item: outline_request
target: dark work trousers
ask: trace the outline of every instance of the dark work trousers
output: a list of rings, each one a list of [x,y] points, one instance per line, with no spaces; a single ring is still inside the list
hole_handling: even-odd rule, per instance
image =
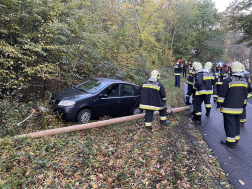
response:
[[[246,123],[246,108],[244,108],[243,112],[240,116],[240,123]]]
[[[183,69],[183,77],[186,77],[187,70],[185,69]]]
[[[213,98],[218,98],[217,90],[217,86],[215,85],[213,85]]]
[[[180,75],[175,75],[175,87],[180,87]]]
[[[219,97],[219,93],[221,85],[216,85],[216,88],[218,97]]]
[[[226,135],[226,143],[230,145],[233,145],[237,144],[240,138],[240,128],[239,123],[240,119],[240,115],[227,114],[223,113],[224,123],[224,128]]]
[[[211,98],[211,94],[207,94],[204,100],[206,110],[209,109],[211,109],[211,104],[210,100]]]
[[[151,124],[152,122],[154,110],[146,110],[145,117],[145,126],[148,127],[146,126],[150,126],[153,124]],[[159,110],[160,118],[160,120],[166,120],[167,110],[167,108],[162,109],[164,110]]]
[[[205,104],[206,104],[207,95],[195,95],[194,97],[193,104],[193,108],[196,116],[200,118],[201,118],[202,114],[202,110],[201,105],[204,100]]]

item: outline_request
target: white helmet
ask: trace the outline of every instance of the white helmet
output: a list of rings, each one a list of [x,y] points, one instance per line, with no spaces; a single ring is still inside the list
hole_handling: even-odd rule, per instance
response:
[[[241,62],[240,64],[241,68],[243,72],[245,71],[245,67]]]
[[[194,69],[195,66],[198,62],[193,62],[192,66]]]
[[[244,67],[244,65],[237,61],[233,63],[232,63],[231,67],[232,73],[232,75],[240,76],[244,75],[243,71],[245,70]]]
[[[216,69],[218,67],[222,68],[223,64],[222,63],[218,63],[216,66]]]
[[[212,63],[211,62],[207,62],[204,67],[210,70],[212,67]]]
[[[151,77],[150,78],[156,79],[160,79],[160,74],[157,70],[153,70],[151,73]]]
[[[193,65],[195,66],[193,66],[196,72],[197,71],[199,70],[202,69],[202,64],[198,62],[195,62],[197,63]]]

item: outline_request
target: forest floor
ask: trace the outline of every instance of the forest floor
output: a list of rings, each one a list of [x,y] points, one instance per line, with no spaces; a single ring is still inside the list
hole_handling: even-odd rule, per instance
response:
[[[233,188],[229,184],[226,176],[214,155],[203,140],[202,136],[195,126],[190,124],[190,116],[189,112],[182,112],[180,113],[175,113],[175,117],[168,114],[169,125],[161,127],[158,116],[153,118],[153,131],[149,133],[144,126],[143,119],[96,128],[34,139],[29,138],[17,139],[10,137],[0,138],[0,188],[86,188],[156,188],[160,189],[169,188]],[[184,106],[183,97],[181,92],[182,88],[174,88],[174,79],[170,78],[165,78],[161,81],[166,89],[168,98],[167,105],[174,107],[179,107]],[[58,118],[50,117],[51,127],[60,127],[67,124],[66,122],[57,120]],[[196,149],[196,146],[217,177],[221,185],[216,180]],[[183,77],[181,83],[186,82]],[[75,124],[67,122],[68,125]]]

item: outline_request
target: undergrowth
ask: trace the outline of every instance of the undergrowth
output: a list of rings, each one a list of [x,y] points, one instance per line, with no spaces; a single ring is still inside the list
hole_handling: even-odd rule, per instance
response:
[[[154,117],[153,122],[153,132],[148,132],[144,126],[143,119],[135,121],[126,122],[107,126],[68,133],[64,133],[52,136],[34,139],[28,138],[22,138],[16,139],[9,137],[4,137],[0,139],[0,188],[114,188],[188,188],[221,188],[214,179],[210,171],[188,139],[181,127],[173,116],[168,115],[169,125],[162,127],[159,123],[159,117]],[[189,124],[189,115],[186,113],[175,113],[189,132],[195,144],[203,154],[204,157],[211,167],[222,184],[227,188],[233,188],[228,184],[227,179],[216,158],[203,140],[201,135],[193,125]],[[168,97],[167,106],[175,107],[184,106],[182,92],[182,88],[174,88],[174,79],[169,72],[164,72],[162,82],[166,89]],[[53,116],[48,118],[44,115],[26,124],[26,128],[20,130],[20,135],[29,132],[29,128],[35,127],[40,130],[59,127],[76,123],[64,122]],[[41,119],[40,124],[35,120]],[[182,84],[186,79],[182,78]],[[33,126],[28,124],[33,122]],[[28,111],[29,105],[25,110]]]

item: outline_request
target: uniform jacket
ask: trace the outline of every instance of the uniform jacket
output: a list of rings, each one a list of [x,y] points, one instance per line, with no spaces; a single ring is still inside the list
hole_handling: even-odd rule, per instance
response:
[[[247,97],[248,99],[252,97],[252,92],[251,79],[246,75],[244,76],[248,83],[248,96]]]
[[[221,112],[227,114],[232,114],[236,115],[238,114],[242,114],[243,110],[246,106],[247,102],[248,89],[248,85],[247,81],[245,77],[231,76],[224,80],[222,86],[220,87],[219,96],[217,100],[217,108],[221,107]]]
[[[213,94],[213,89],[212,85],[214,84],[214,78],[210,73],[205,71],[203,69],[201,70],[197,73],[195,75],[195,82],[194,86],[196,90],[195,95],[202,95]]]
[[[188,85],[188,89],[187,96],[191,96],[193,92],[193,90],[195,90],[194,86],[195,80],[195,72],[193,72],[189,71],[189,77],[188,77],[186,82]]]
[[[151,78],[143,84],[140,89],[142,91],[141,94],[140,103],[139,108],[147,110],[161,110],[165,108],[166,108],[166,93],[163,84],[158,81],[154,79]]]
[[[182,69],[181,65],[178,63],[176,63],[174,67],[174,75],[181,75]]]
[[[221,70],[220,71],[216,70],[213,72],[213,74],[215,77],[215,84],[218,85],[222,85],[223,81],[223,79],[226,75],[225,71]]]

